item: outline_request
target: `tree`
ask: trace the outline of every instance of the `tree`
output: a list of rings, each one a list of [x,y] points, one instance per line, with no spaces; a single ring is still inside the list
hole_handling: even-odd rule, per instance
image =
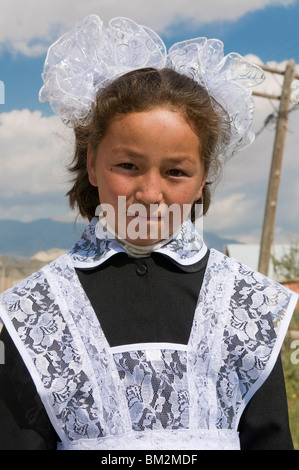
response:
[[[279,259],[272,254],[272,260],[274,268],[275,273],[286,281],[288,282],[295,281],[299,281],[299,238],[294,238],[291,242],[288,250]]]

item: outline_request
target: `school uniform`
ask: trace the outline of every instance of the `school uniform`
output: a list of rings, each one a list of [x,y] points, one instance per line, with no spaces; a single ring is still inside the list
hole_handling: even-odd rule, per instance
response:
[[[85,449],[292,449],[283,377],[279,355],[279,351],[298,297],[286,288],[214,250],[209,251],[189,220],[185,221],[180,231],[173,240],[147,256],[139,258],[130,257],[121,244],[111,238],[94,219],[88,226],[82,237],[68,253],[0,296],[0,316],[5,325],[3,336],[7,360],[2,369],[0,384],[0,424],[0,447]]]

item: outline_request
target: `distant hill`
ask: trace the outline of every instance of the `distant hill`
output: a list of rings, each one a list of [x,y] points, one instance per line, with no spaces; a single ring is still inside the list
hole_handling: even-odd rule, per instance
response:
[[[31,222],[22,222],[11,220],[0,220],[0,255],[7,255],[11,257],[31,257],[38,252],[45,251],[55,248],[64,250],[68,250],[73,243],[79,238],[84,228],[82,224],[55,221],[51,219],[39,219]]]
[[[79,238],[84,229],[84,225],[79,223],[58,222],[51,219],[40,219],[30,222],[22,222],[11,220],[0,220],[0,255],[6,255],[14,258],[27,257],[32,257],[37,253],[43,251],[48,251],[54,248],[64,250],[68,250],[73,243]],[[223,252],[223,246],[230,243],[239,243],[235,240],[222,238],[210,232],[205,232],[205,241],[208,247],[213,247]]]

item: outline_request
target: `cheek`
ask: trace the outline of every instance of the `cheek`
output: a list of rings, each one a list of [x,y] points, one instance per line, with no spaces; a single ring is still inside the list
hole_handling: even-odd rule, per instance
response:
[[[119,176],[114,174],[111,170],[103,172],[99,182],[99,191],[100,199],[102,203],[106,202],[107,203],[116,204],[119,196],[127,196],[128,192],[128,185]]]
[[[191,184],[189,183],[179,190],[178,190],[173,193],[173,197],[174,201],[181,205],[186,204],[193,204],[193,203],[198,197],[198,195],[200,188],[198,184]]]

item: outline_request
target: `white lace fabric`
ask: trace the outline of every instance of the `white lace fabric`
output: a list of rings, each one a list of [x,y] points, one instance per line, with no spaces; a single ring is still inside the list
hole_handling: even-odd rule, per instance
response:
[[[262,83],[265,77],[263,71],[256,65],[252,64],[239,54],[231,53],[225,56],[223,43],[218,39],[197,38],[174,44],[167,52],[164,42],[154,31],[127,18],[113,18],[106,27],[97,15],[89,15],[81,20],[50,47],[48,51],[42,76],[44,84],[40,91],[40,102],[49,101],[52,108],[67,126],[74,127],[91,123],[96,97],[101,90],[116,78],[130,71],[150,67],[158,70],[167,67],[190,77],[206,88],[212,98],[226,109],[231,127],[231,137],[229,147],[221,150],[224,156],[229,157],[252,142],[254,137],[251,127],[254,110],[254,103],[251,91],[252,87]]]
[[[173,430],[169,431],[165,430],[162,432],[157,431],[143,432],[129,432],[123,435],[118,436],[117,441],[112,437],[107,437],[104,439],[97,439],[93,440],[87,439],[83,439],[79,441],[58,444],[58,450],[152,450],[240,450],[240,444],[238,432],[227,430],[203,430],[194,434],[188,430]]]
[[[109,21],[109,26],[105,28],[101,19],[95,15],[90,15],[80,21],[68,32],[61,37],[49,48],[43,72],[44,85],[40,91],[40,101],[49,100],[54,111],[61,116],[64,123],[71,126],[83,125],[88,123],[91,119],[93,106],[98,92],[114,79],[130,71],[141,68],[152,67],[161,68],[165,66],[166,60],[166,49],[164,43],[154,31],[125,18],[116,18]]]
[[[98,266],[115,254],[121,252],[131,255],[130,251],[126,251],[125,244],[119,243],[115,237],[99,222],[96,216],[88,225],[80,238],[69,251],[72,258],[73,265],[78,268],[88,268]],[[177,234],[163,245],[158,244],[154,251],[162,254],[172,259],[179,264],[187,266],[194,264],[201,260],[207,252],[207,248],[201,236],[195,228],[190,219],[186,218]]]
[[[161,344],[154,348],[147,344],[123,346],[120,351],[110,347],[97,318],[76,274],[73,263],[74,253],[64,255],[29,278],[0,296],[0,316],[24,359],[51,420],[61,440],[60,449],[239,449],[239,442],[237,430],[240,417],[250,398],[266,379],[274,365],[298,297],[287,289],[216,251],[211,250],[204,280],[200,293],[188,345]],[[88,242],[85,237],[79,245],[82,254],[82,243],[89,254]]]

